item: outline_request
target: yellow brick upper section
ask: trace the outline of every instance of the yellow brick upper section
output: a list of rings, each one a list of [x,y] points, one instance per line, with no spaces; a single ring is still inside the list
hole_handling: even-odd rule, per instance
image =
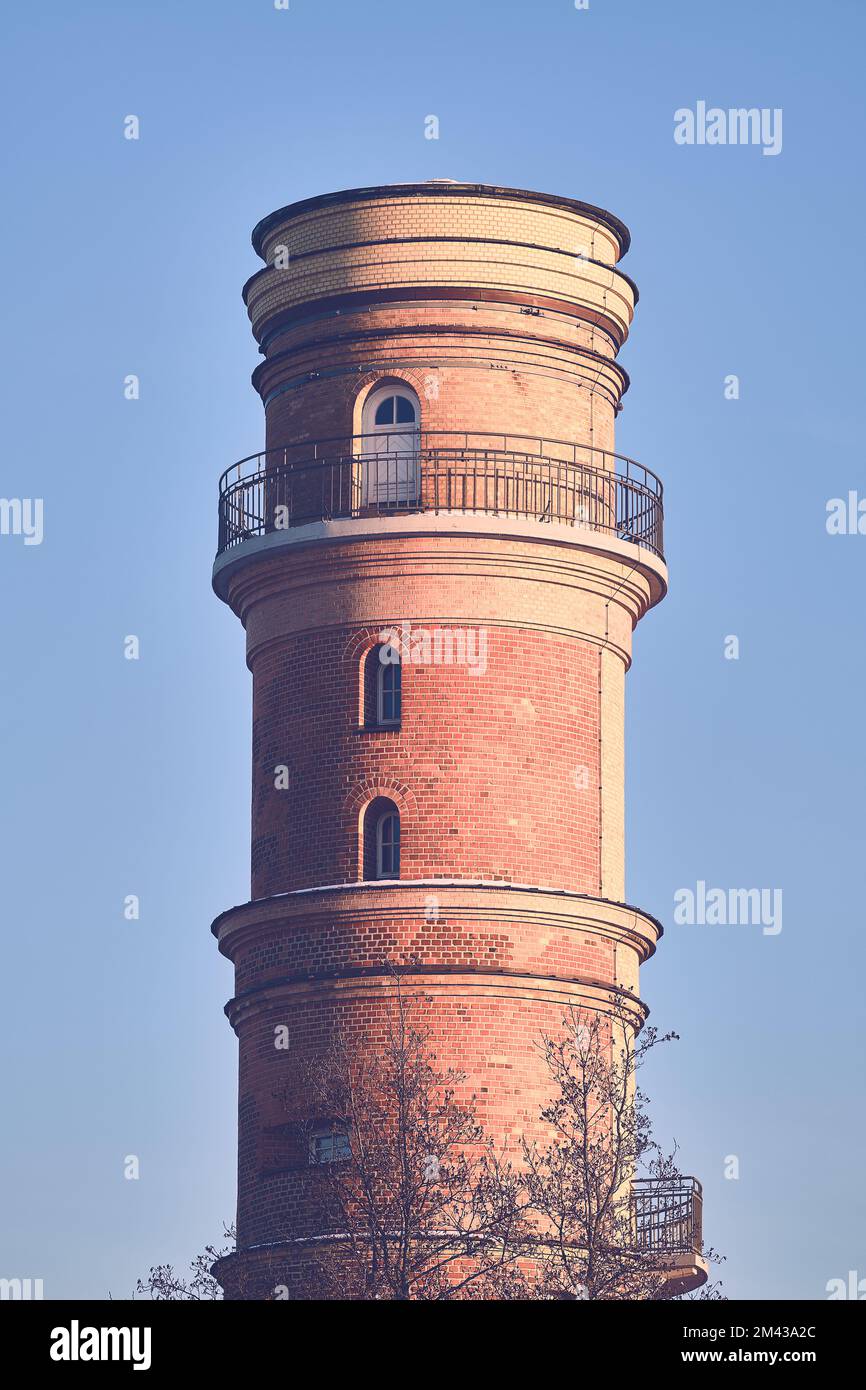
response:
[[[522,241],[614,264],[619,257],[619,244],[613,233],[605,225],[568,209],[498,196],[448,197],[433,194],[413,197],[399,196],[315,208],[269,230],[263,245],[265,261],[273,262],[275,246],[285,245],[293,255],[346,243],[389,236],[420,237],[443,235]]]
[[[315,299],[400,286],[442,286],[484,289],[557,299],[608,316],[624,338],[633,315],[635,295],[629,281],[613,268],[620,249],[615,235],[605,224],[570,209],[492,195],[461,198],[433,194],[414,197],[401,196],[314,207],[270,228],[262,247],[270,264],[283,246],[288,252],[288,267],[264,271],[250,283],[247,300],[254,331],[275,314]]]

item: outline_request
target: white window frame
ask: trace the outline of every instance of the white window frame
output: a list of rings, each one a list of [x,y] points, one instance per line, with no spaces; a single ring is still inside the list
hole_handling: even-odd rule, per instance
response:
[[[416,392],[410,387],[391,382],[376,388],[368,395],[362,408],[362,437],[392,433],[406,433],[420,430],[420,402]],[[375,418],[380,405],[389,397],[398,397],[408,401],[413,408],[414,422],[409,422],[375,425]]]

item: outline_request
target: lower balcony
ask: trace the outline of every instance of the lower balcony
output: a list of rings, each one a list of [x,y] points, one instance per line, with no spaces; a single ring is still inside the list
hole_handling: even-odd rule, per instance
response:
[[[689,1292],[701,1286],[707,1279],[707,1263],[703,1253],[702,1212],[702,1190],[700,1182],[693,1177],[635,1179],[632,1185],[632,1206],[636,1250],[658,1257],[658,1267],[664,1270],[673,1293]]]
[[[663,487],[656,475],[631,459],[587,446],[532,437],[434,431],[307,441],[253,455],[230,467],[220,480],[218,557],[243,543],[285,529],[321,521],[425,513],[476,513],[566,524],[606,534],[644,548],[663,560]]]

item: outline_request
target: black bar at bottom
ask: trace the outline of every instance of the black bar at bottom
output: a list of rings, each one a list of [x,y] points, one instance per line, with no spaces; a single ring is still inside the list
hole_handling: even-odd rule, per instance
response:
[[[459,1327],[459,1355],[445,1357],[440,1369],[447,1385],[464,1383],[476,1366],[486,1381],[517,1338],[540,1333],[556,1340],[532,1345],[545,1347],[550,1368],[567,1361],[570,1380],[634,1370],[690,1367],[700,1375],[704,1366],[780,1368],[798,1364],[826,1376],[858,1365],[863,1310],[849,1302],[693,1301],[662,1303],[478,1304],[388,1314],[386,1303],[324,1304],[311,1316],[308,1304],[192,1303],[133,1301],[79,1302],[5,1302],[0,1305],[0,1332],[3,1336],[6,1364],[63,1378],[71,1375],[98,1376],[100,1369],[142,1378],[187,1372],[212,1373],[223,1382],[233,1371],[248,1384],[256,1373],[280,1375],[282,1385],[301,1374],[306,1380],[318,1359],[330,1378],[343,1360],[348,1374],[387,1373],[389,1363],[382,1329],[399,1328],[401,1335],[432,1334],[431,1350]],[[485,1335],[498,1326],[503,1332],[493,1339]],[[339,1338],[327,1335],[339,1323]]]

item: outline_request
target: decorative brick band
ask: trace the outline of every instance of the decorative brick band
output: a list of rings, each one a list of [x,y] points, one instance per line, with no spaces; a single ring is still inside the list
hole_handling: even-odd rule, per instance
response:
[[[396,185],[370,186],[319,195],[292,203],[269,214],[258,222],[252,233],[252,244],[257,253],[267,260],[270,244],[288,223],[323,215],[333,222],[334,214],[353,204],[375,204],[401,213],[404,207],[439,205],[452,222],[462,206],[469,209],[501,207],[512,223],[516,222],[522,207],[530,212],[551,212],[590,225],[597,224],[608,232],[617,256],[624,256],[630,246],[630,233],[624,222],[606,210],[580,200],[559,195],[493,185],[439,181]],[[450,205],[446,214],[444,205]]]
[[[397,246],[415,243],[445,243],[515,246],[526,250],[547,251],[552,249],[549,245],[533,242],[523,242],[503,237],[489,237],[437,235],[387,237],[334,244],[297,252],[292,257],[293,263],[330,253],[338,253],[375,247]],[[249,291],[271,267],[265,266],[255,272],[245,283],[242,290],[242,297],[247,303]],[[611,268],[608,262],[598,260],[581,252],[566,252],[561,253],[608,270]],[[639,291],[635,282],[624,272],[617,268],[616,272],[628,283],[633,293],[635,304],[639,301]]]
[[[219,915],[212,927],[221,951],[235,963],[237,992],[227,1009],[234,1026],[251,1008],[337,989],[359,995],[380,995],[388,986],[385,961],[412,980],[448,994],[491,994],[574,1003],[619,992],[644,1016],[636,994],[639,965],[651,956],[662,933],[661,923],[635,907],[588,895],[528,886],[434,880],[369,882],[297,891],[251,902]]]
[[[211,928],[222,953],[232,958],[230,944],[242,931],[271,923],[285,923],[314,911],[330,913],[341,908],[372,916],[410,907],[418,909],[418,896],[436,891],[441,897],[441,911],[474,911],[483,903],[487,911],[512,920],[524,919],[540,926],[582,928],[607,931],[611,938],[624,940],[642,952],[642,959],[649,959],[665,929],[660,921],[635,905],[562,889],[526,884],[432,878],[418,880],[374,881],[320,886],[271,895],[229,908],[214,919]]]
[[[435,282],[428,284],[391,283],[385,288],[340,289],[339,293],[306,297],[292,307],[285,307],[274,297],[270,288],[266,306],[262,309],[263,296],[249,305],[253,331],[260,342],[312,312],[322,316],[333,312],[350,313],[361,312],[366,308],[387,303],[403,304],[428,300],[450,300],[470,304],[474,301],[526,306],[566,315],[603,328],[619,348],[625,340],[629,320],[576,298],[564,298],[539,291],[520,290],[515,287],[497,288],[468,281],[458,286]],[[263,272],[272,276],[275,272]]]
[[[609,1014],[614,998],[622,1001],[636,1028],[641,1026],[650,1011],[637,994],[613,983],[590,978],[552,979],[545,976],[493,970],[457,971],[426,968],[402,972],[407,982],[407,995],[422,994],[434,1002],[446,1000],[481,1001],[501,1001],[515,1009],[525,1002],[553,1006],[565,1014],[572,1009]],[[261,985],[243,995],[234,997],[225,1006],[226,1016],[236,1033],[248,1021],[325,1001],[346,1003],[376,1000],[386,1002],[393,995],[393,977],[381,970],[377,974],[358,971],[345,975],[287,979]]]

